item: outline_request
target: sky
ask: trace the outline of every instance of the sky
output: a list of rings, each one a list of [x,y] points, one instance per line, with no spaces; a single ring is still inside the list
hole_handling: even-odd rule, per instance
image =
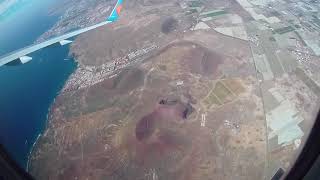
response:
[[[30,2],[30,0],[0,0],[0,21],[1,21],[11,16],[12,15],[22,7]]]
[[[4,13],[6,11],[15,4],[16,4],[17,0],[0,0],[0,14]]]

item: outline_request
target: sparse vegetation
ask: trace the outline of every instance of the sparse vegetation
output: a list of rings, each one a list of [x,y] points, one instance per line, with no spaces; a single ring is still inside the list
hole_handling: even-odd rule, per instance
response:
[[[231,96],[232,96],[232,94],[221,82],[217,82],[215,87],[213,91],[218,98],[223,102],[227,102],[228,101],[228,97]]]

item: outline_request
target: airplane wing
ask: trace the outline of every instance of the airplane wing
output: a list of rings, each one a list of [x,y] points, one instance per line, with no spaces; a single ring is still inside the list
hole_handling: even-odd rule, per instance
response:
[[[100,27],[118,20],[120,12],[122,8],[122,4],[123,0],[118,0],[111,13],[109,17],[104,22],[84,28],[70,32],[66,34],[56,37],[50,39],[41,43],[29,46],[15,51],[8,54],[4,56],[0,57],[0,66],[12,64],[24,64],[32,60],[32,57],[28,56],[28,54],[57,43],[58,44],[62,46],[70,43],[73,41],[67,40],[70,38],[78,35],[96,28]]]

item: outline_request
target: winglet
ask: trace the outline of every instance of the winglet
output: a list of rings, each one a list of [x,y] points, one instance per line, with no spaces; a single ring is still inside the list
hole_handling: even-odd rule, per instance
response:
[[[110,15],[107,19],[107,21],[109,21],[113,22],[118,20],[122,7],[122,4],[123,0],[118,0],[115,6]]]

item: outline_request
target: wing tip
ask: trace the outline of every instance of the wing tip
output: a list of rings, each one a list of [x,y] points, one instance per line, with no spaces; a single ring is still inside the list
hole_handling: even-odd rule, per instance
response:
[[[110,15],[107,19],[106,21],[114,22],[118,20],[120,13],[123,7],[122,5],[123,1],[124,0],[118,0],[113,10]]]

